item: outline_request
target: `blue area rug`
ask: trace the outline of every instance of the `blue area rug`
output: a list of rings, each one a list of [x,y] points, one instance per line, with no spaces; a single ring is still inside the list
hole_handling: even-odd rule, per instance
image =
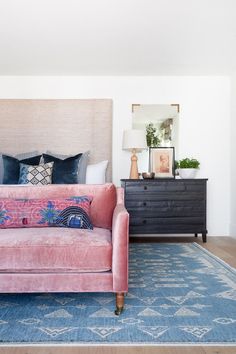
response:
[[[113,294],[86,293],[76,294],[8,294],[0,295],[0,342],[5,343],[64,343],[133,344],[207,344],[236,344],[236,271],[196,244],[130,244],[130,269],[129,292],[125,299],[125,311],[118,317],[114,315],[115,300]]]

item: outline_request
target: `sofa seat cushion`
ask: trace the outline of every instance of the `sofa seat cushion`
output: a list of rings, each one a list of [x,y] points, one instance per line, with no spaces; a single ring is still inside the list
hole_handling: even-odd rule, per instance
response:
[[[51,228],[4,229],[0,230],[0,272],[63,272],[101,272],[111,270],[112,258],[112,252],[111,231],[100,228],[94,228],[93,230],[60,228],[61,227],[54,227]]]

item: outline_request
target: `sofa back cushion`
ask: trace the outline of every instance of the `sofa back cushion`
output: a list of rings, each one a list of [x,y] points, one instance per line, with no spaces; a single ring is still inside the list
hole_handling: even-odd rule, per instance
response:
[[[12,186],[8,186],[4,185],[0,186],[0,198],[17,199],[45,199],[68,198],[77,196],[88,195],[93,198],[90,208],[90,215],[93,226],[102,228],[111,229],[112,225],[112,217],[114,209],[116,205],[116,188],[112,183],[101,185],[84,185],[80,184],[66,185],[57,185],[35,186],[24,185]]]

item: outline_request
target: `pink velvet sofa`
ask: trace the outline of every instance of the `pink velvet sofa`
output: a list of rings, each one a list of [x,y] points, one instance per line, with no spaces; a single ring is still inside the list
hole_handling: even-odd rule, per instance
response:
[[[38,187],[32,186],[0,186],[0,198],[28,199],[55,198],[89,195],[93,196],[90,213],[94,229],[90,230],[58,227],[14,228],[0,229],[0,293],[9,293],[50,292],[114,292],[116,296],[116,314],[120,314],[124,305],[124,294],[128,289],[128,240],[129,216],[124,206],[123,190],[111,184],[97,185],[76,185],[54,185]]]

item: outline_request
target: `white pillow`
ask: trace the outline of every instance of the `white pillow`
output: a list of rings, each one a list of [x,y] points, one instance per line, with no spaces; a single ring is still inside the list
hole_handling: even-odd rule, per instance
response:
[[[106,183],[106,171],[108,164],[108,160],[104,160],[106,161],[102,161],[96,164],[89,165],[87,166],[86,175],[86,184],[102,184]]]

